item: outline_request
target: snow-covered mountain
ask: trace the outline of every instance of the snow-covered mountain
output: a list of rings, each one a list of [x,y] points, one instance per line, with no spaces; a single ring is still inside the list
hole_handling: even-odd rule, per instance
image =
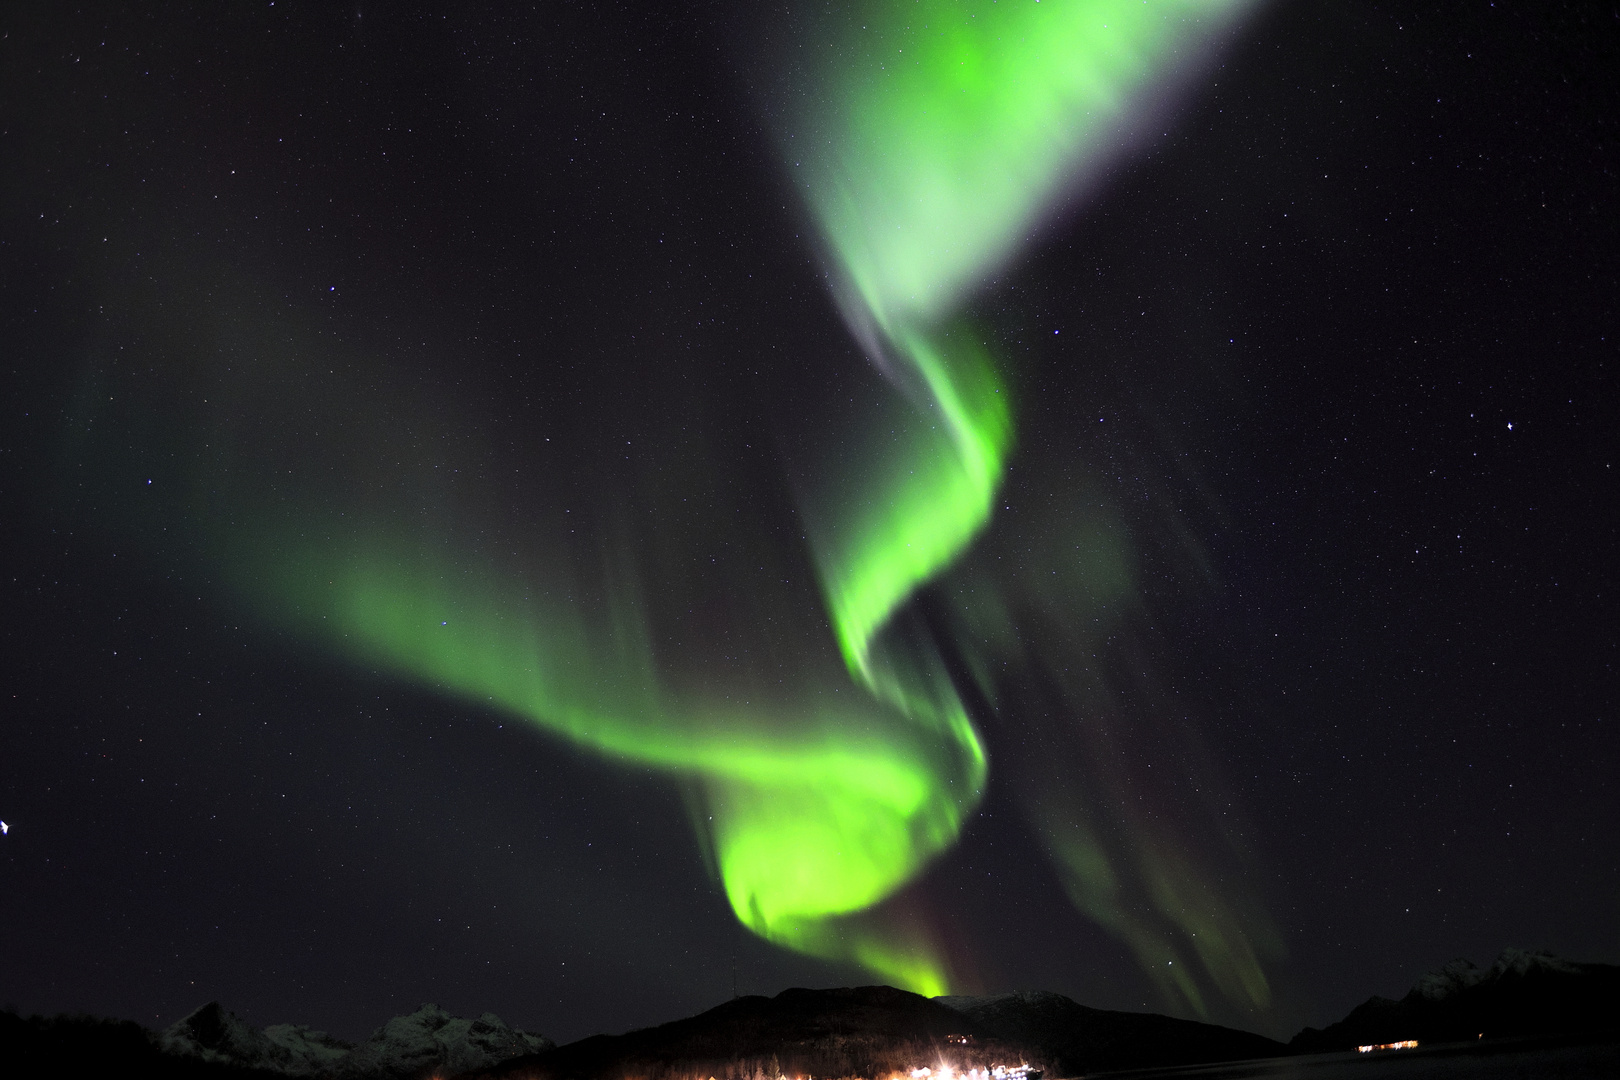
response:
[[[1465,1042],[1514,1037],[1565,1035],[1620,1035],[1620,966],[1571,962],[1551,954],[1509,948],[1488,968],[1481,968],[1466,959],[1456,959],[1422,976],[1405,996],[1398,1000],[1375,996],[1326,1029],[1305,1028],[1289,1044],[1295,1052],[1341,1051],[1353,1047],[1414,1039],[1429,1043]]]
[[[1464,958],[1455,959],[1421,977],[1408,994],[1430,1001],[1444,1000],[1473,987],[1501,982],[1505,978],[1523,978],[1532,974],[1580,975],[1580,966],[1549,953],[1509,948],[1504,950],[1490,968],[1481,968]]]
[[[163,1052],[228,1064],[271,1071],[288,1076],[329,1078],[333,1080],[416,1080],[436,1074],[447,1075],[489,1067],[519,1056],[550,1048],[555,1044],[543,1036],[512,1029],[491,1012],[475,1019],[456,1018],[434,1004],[425,1004],[416,1011],[390,1020],[357,1046],[301,1025],[273,1025],[260,1031],[212,1001],[159,1033],[156,1040]]]
[[[416,1012],[389,1020],[331,1070],[334,1076],[349,1080],[367,1080],[374,1077],[421,1077],[437,1071],[450,1075],[493,1066],[509,1059],[551,1048],[552,1041],[542,1036],[513,1029],[491,1012],[474,1019],[456,1018],[434,1004],[424,1004]]]
[[[156,1041],[163,1052],[201,1058],[208,1061],[266,1069],[292,1076],[310,1076],[327,1071],[348,1056],[352,1047],[322,1032],[295,1025],[275,1025],[261,1031],[248,1024],[216,1002],[209,1002],[158,1034]]]

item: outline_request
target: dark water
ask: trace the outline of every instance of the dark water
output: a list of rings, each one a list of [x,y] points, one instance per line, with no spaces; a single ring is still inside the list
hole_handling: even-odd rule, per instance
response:
[[[1192,1080],[1378,1080],[1450,1080],[1467,1077],[1494,1080],[1525,1080],[1547,1078],[1554,1080],[1620,1080],[1620,1043],[1575,1045],[1460,1045],[1369,1053],[1335,1053],[1157,1070],[1143,1070],[1105,1074],[1118,1080],[1148,1080],[1159,1077]]]

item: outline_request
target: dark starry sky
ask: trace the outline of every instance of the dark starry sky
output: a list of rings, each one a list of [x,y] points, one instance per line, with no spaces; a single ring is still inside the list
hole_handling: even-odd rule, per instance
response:
[[[773,520],[791,512],[765,445],[813,420],[823,386],[870,379],[840,323],[750,93],[747,15],[717,4],[311,4],[9,4],[0,18],[0,577],[0,818],[0,998],[29,1011],[87,1010],[164,1025],[214,997],[258,1024],[297,1021],[353,1038],[425,1000],[567,1039],[669,1020],[742,993],[863,981],[861,972],[775,950],[735,925],[669,780],[607,762],[253,622],[189,556],[187,542],[108,495],[109,475],[173,475],[186,451],[157,407],[114,465],[85,451],[87,402],[135,391],[195,334],[234,320],[408,361],[303,390],[363,414],[391,394],[471,401],[514,431],[542,408],[579,442],[579,499],[605,499],[619,476],[589,439],[656,437],[681,409],[716,447],[715,502]],[[1138,534],[1156,683],[1196,720],[1202,763],[1171,782],[1218,783],[1231,809],[1232,862],[1279,930],[1275,1007],[1261,1015],[1217,1005],[1214,1018],[1285,1036],[1462,954],[1483,963],[1509,945],[1620,962],[1620,739],[1616,730],[1616,271],[1620,24],[1613,4],[1297,2],[1261,9],[1143,146],[987,286],[975,305],[1016,383],[1021,432],[1002,511],[1010,521],[1065,477],[1102,489]],[[994,771],[982,812],[914,890],[961,950],[970,990],[1050,988],[1103,1008],[1164,1008],[1123,947],[1068,906],[1009,790],[1019,778]],[[1016,760],[1016,729],[990,729],[992,759]]]

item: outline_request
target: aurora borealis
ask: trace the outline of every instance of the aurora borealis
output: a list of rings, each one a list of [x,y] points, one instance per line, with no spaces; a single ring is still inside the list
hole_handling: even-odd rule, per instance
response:
[[[731,993],[876,980],[930,994],[1049,987],[1102,1007],[1146,1008],[1281,1031],[1318,1016],[1302,984],[1364,985],[1406,948],[1492,956],[1504,945],[1595,941],[1606,787],[1554,763],[1603,761],[1602,632],[1603,543],[1593,538],[1598,430],[1596,232],[1575,194],[1559,224],[1528,215],[1523,190],[1582,190],[1578,172],[1482,156],[1522,98],[1468,65],[1516,33],[1459,23],[1469,47],[1440,67],[1447,33],[1366,10],[1214,0],[879,0],[767,13],[722,4],[306,10],[289,0],[253,12],[31,14],[9,27],[6,228],[10,522],[18,731],[5,798],[13,926],[61,909],[92,930],[19,937],[0,970],[65,973],[58,999],[97,1007],[86,949],[127,953],[168,1002],[255,976],[276,1001],[310,991],[336,1015],[366,996],[455,997],[550,1034],[655,1022]],[[1570,303],[1526,295],[1518,267],[1562,260]],[[1575,881],[1559,908],[1500,881]],[[1554,514],[1580,551],[1545,540]]]
[[[812,111],[802,147],[809,200],[822,229],[851,329],[918,412],[914,430],[889,452],[861,461],[837,498],[818,493],[806,510],[826,607],[849,672],[871,700],[850,693],[835,706],[814,703],[815,681],[758,710],[669,692],[635,597],[648,589],[631,568],[612,565],[601,601],[611,619],[581,603],[502,599],[559,583],[543,557],[524,579],[492,580],[476,555],[402,566],[384,529],[374,525],[345,557],[319,545],[277,542],[278,555],[237,555],[236,576],[265,583],[259,605],[271,614],[295,612],[339,645],[475,701],[487,701],[606,754],[696,778],[710,813],[704,817],[728,900],[740,921],[767,939],[830,958],[853,958],[884,979],[933,995],[950,990],[944,959],[923,941],[905,947],[861,926],[858,915],[899,889],[954,840],[986,782],[986,755],[966,709],[930,646],[891,651],[880,640],[895,613],[966,548],[988,520],[1012,436],[1012,413],[993,359],[965,325],[947,328],[968,291],[1009,256],[1017,236],[1102,155],[1101,140],[1128,117],[1135,99],[1177,80],[1176,53],[1199,54],[1200,39],[1231,5],[1202,3],[1171,11],[1133,4],[1055,4],[979,11],[956,3],[857,7],[832,32],[827,64],[803,91]],[[1219,984],[1242,983],[1264,1005],[1264,981],[1249,954],[1241,977],[1218,969],[1228,956],[1203,956]],[[845,45],[857,19],[870,22],[859,45]],[[444,581],[478,582],[445,596]]]
[[[906,884],[953,842],[982,797],[988,766],[982,741],[933,644],[890,645],[885,632],[915,593],[959,557],[986,524],[1013,438],[1013,412],[992,355],[956,313],[970,287],[1007,258],[1015,238],[1101,153],[1097,146],[1148,88],[1175,80],[1174,56],[1202,26],[1182,15],[1126,5],[980,18],[955,3],[908,10],[873,7],[873,47],[829,50],[837,59],[806,88],[806,100],[835,103],[833,114],[808,121],[825,134],[825,151],[808,153],[808,197],[828,243],[851,330],[890,378],[912,429],[892,447],[847,466],[859,476],[808,480],[807,528],[828,616],[852,683],[824,671],[793,671],[770,700],[729,701],[709,671],[676,672],[651,638],[660,602],[631,549],[657,545],[659,538],[622,536],[604,544],[600,566],[561,570],[579,554],[528,522],[513,522],[514,559],[492,560],[489,543],[470,544],[460,522],[480,520],[482,508],[455,495],[437,506],[393,499],[359,513],[294,492],[282,497],[292,523],[265,520],[275,484],[231,481],[229,516],[252,525],[204,542],[205,555],[263,617],[466,700],[502,710],[620,761],[648,765],[694,784],[701,794],[703,830],[735,917],[765,939],[831,959],[853,959],[881,978],[933,995],[950,991],[948,966],[936,943],[870,927],[864,913]],[[371,476],[379,446],[358,446],[343,467]],[[418,517],[436,543],[392,523]],[[915,55],[888,80],[886,53]],[[208,515],[194,508],[173,526],[194,530]],[[1213,973],[1228,957],[1204,957]],[[1151,959],[1176,953],[1160,942]]]

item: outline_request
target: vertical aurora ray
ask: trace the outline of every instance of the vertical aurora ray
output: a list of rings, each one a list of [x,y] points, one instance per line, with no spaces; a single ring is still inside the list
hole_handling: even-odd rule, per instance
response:
[[[824,21],[807,75],[780,116],[779,145],[816,223],[836,296],[851,332],[910,408],[883,452],[864,454],[803,500],[824,594],[846,664],[857,681],[913,718],[938,719],[942,696],[962,722],[957,737],[978,742],[954,693],[917,696],[906,688],[943,681],[931,651],[886,648],[886,628],[917,590],[954,564],[988,523],[1014,435],[1005,379],[962,311],[972,291],[1013,257],[1037,224],[1098,171],[1131,136],[1133,122],[1180,80],[1218,32],[1246,6],[1241,0],[1012,0],[915,0],[850,4]],[[1090,794],[1068,791],[1040,811],[1055,864],[1079,907],[1127,941],[1155,980],[1200,1012],[1204,1008],[1196,985],[1172,965],[1175,952],[1162,933],[1123,910],[1113,867],[1095,845],[1067,838],[1052,823],[1080,815]],[[1264,1001],[1264,979],[1240,928],[1219,899],[1190,901],[1207,893],[1196,873],[1162,871],[1178,863],[1173,845],[1139,844],[1141,876],[1151,879],[1149,905],[1191,935],[1208,972],[1232,998]],[[925,948],[910,955],[914,963],[930,963]],[[956,649],[972,665],[981,650]]]

